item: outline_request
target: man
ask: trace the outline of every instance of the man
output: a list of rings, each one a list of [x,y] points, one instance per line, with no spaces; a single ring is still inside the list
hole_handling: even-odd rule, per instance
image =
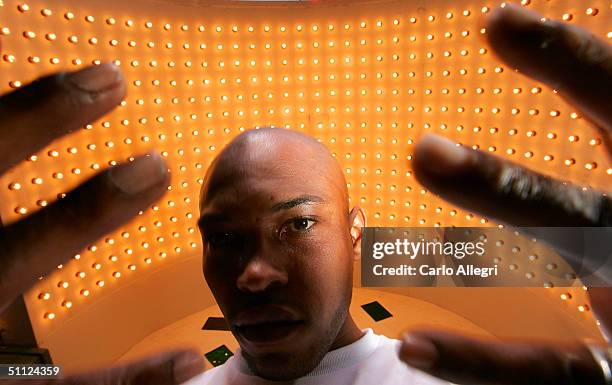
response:
[[[303,134],[283,129],[267,128],[245,132],[235,138],[216,158],[208,171],[201,195],[199,223],[204,245],[204,273],[207,282],[241,348],[236,355],[223,365],[195,378],[191,384],[265,384],[280,380],[301,384],[396,384],[403,380],[409,384],[439,384],[443,383],[406,366],[398,357],[400,342],[359,329],[348,312],[352,291],[352,269],[354,259],[359,258],[361,230],[366,220],[363,210],[358,207],[349,208],[346,182],[339,164],[328,150],[314,139]]]

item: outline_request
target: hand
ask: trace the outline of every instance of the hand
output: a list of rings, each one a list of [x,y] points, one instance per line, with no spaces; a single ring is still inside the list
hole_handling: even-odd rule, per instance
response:
[[[432,375],[457,384],[486,385],[609,385],[612,377],[604,377],[604,368],[596,361],[605,358],[610,365],[612,356],[606,351],[609,347],[577,341],[573,343],[539,342],[530,342],[514,340],[503,341],[469,337],[443,331],[427,330],[413,330],[404,335],[400,351],[400,359],[409,365]],[[596,304],[609,313],[601,319],[611,320],[609,303],[612,303],[612,291],[608,288],[597,288],[590,293],[592,305]],[[595,351],[599,356],[596,360]]]
[[[579,187],[526,169],[516,164],[483,152],[457,146],[449,140],[433,135],[426,135],[416,145],[413,164],[416,178],[428,189],[455,204],[501,222],[516,226],[567,227],[603,226],[597,232],[605,232],[611,239],[608,226],[612,225],[612,198],[597,191],[584,191]],[[553,21],[541,22],[540,16],[519,7],[508,5],[497,10],[488,21],[487,36],[493,49],[504,61],[528,75],[538,79],[553,87],[566,99],[577,107],[598,129],[609,152],[612,152],[612,48],[583,29]],[[580,278],[590,278],[606,286],[612,283],[612,261],[598,260],[602,255],[581,255],[582,250],[570,242],[575,239],[583,239],[584,233],[573,233],[570,228],[563,231],[552,229],[532,235],[558,249],[573,267],[589,266],[590,270]],[[595,277],[586,277],[594,272]]]
[[[610,285],[612,281],[611,261],[602,260],[600,255],[583,255],[581,250],[565,240],[583,236],[579,229],[558,230],[553,227],[605,226],[601,231],[609,231],[612,223],[612,199],[603,193],[583,190],[566,182],[555,180],[483,152],[455,146],[452,141],[428,134],[416,146],[413,164],[416,177],[428,189],[457,205],[510,225],[552,227],[533,235],[555,247],[573,266],[586,265],[591,267],[587,278],[600,285]],[[582,29],[552,21],[541,22],[538,15],[513,5],[508,5],[494,13],[488,21],[487,36],[493,49],[500,58],[527,75],[542,81],[559,91],[562,96],[580,110],[598,129],[608,150],[612,154],[612,48]],[[580,342],[570,345],[543,343],[491,342],[437,331],[416,331],[405,336],[400,356],[408,364],[451,382],[475,384],[607,384],[602,369],[587,346]],[[612,288],[591,288],[589,292],[593,309],[601,321],[605,333],[612,330]]]
[[[68,193],[66,197],[27,217],[0,229],[0,312],[42,275],[46,274],[88,245],[148,207],[166,192],[169,181],[169,173],[166,165],[159,155],[154,153],[136,158],[133,162],[122,164],[99,173]],[[118,105],[125,93],[125,85],[119,69],[110,63],[77,71],[47,76],[13,92],[0,97],[0,173],[5,172],[58,137],[69,133],[95,120]],[[203,359],[195,352],[185,351],[161,355],[130,365],[65,379],[64,384],[169,384],[181,383],[203,370]]]
[[[593,355],[587,346],[581,343],[567,344],[560,344],[511,341],[489,341],[477,338],[470,338],[446,332],[421,330],[411,332],[405,336],[400,353],[400,358],[409,365],[452,383],[471,385],[606,385],[601,367],[596,362]]]

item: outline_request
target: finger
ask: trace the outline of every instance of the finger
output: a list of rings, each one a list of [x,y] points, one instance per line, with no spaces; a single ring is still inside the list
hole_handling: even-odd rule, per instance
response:
[[[35,282],[36,277],[43,275],[81,250],[88,245],[134,216],[161,197],[167,189],[169,174],[165,163],[158,154],[151,154],[101,172],[71,192],[64,198],[18,222],[9,225],[0,231],[0,267],[0,308],[5,305]]]
[[[541,16],[524,8],[509,4],[502,8],[497,9],[487,21],[487,37],[493,49],[502,60],[529,76],[542,81],[557,90],[599,128],[609,150],[612,151],[612,50],[612,46],[599,39],[587,31],[576,26],[550,20],[542,23]]]
[[[612,199],[596,191],[584,190],[577,186],[530,171],[510,162],[483,152],[460,146],[445,138],[433,135],[425,135],[417,143],[412,164],[417,180],[429,190],[456,205],[500,222],[520,227],[520,231],[547,243],[569,262],[576,273],[590,285],[599,286],[612,282],[612,261],[608,261],[612,251],[611,235],[612,213]]]
[[[584,191],[579,187],[523,168],[515,164],[497,157],[456,144],[449,140],[439,136],[429,134],[423,136],[416,145],[412,164],[417,180],[433,192],[465,209],[472,210],[493,219],[518,226],[612,226],[612,203],[610,198],[598,192],[589,190]]]
[[[500,342],[471,338],[445,332],[427,331],[417,331],[405,335],[400,350],[400,359],[409,365],[432,375],[454,383],[480,385],[571,385],[604,385],[605,383],[602,370],[587,347],[583,344],[567,345],[551,345],[540,343]]]
[[[169,352],[137,362],[110,369],[79,375],[72,376],[67,378],[56,385],[114,385],[118,384],[127,385],[169,385],[180,384],[192,378],[205,370],[203,358],[196,351],[180,351],[178,352]]]
[[[125,86],[121,73],[114,64],[109,63],[90,67],[71,73],[63,73],[47,76],[4,96],[0,97],[0,174],[17,164],[29,155],[39,150],[56,138],[95,120],[115,107],[125,95]]]
[[[612,304],[612,287],[589,287],[588,290],[589,302],[593,313],[598,322],[599,328],[606,340],[610,343],[612,343],[612,307],[609,305]]]

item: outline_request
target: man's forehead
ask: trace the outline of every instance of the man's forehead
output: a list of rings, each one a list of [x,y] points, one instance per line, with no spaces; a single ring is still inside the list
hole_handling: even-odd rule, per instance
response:
[[[292,173],[280,174],[269,173],[256,175],[243,175],[231,180],[226,180],[222,183],[210,184],[201,198],[200,205],[201,212],[210,211],[254,210],[261,211],[272,211],[282,203],[301,198],[307,197],[309,202],[326,203],[334,201],[334,189],[322,177],[317,181],[309,181],[300,175]]]

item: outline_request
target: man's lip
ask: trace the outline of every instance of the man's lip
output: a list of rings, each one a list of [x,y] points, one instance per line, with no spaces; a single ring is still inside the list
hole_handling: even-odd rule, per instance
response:
[[[236,317],[233,323],[237,328],[278,323],[288,323],[302,321],[301,317],[293,311],[283,306],[271,305],[263,305],[265,306],[256,307],[245,310],[239,313]]]
[[[241,338],[240,339],[246,343],[245,347],[246,351],[254,349],[259,350],[262,348],[276,346],[283,343],[291,336],[298,332],[304,324],[304,322],[299,320],[297,321],[278,321],[261,323],[236,327],[237,331]]]

